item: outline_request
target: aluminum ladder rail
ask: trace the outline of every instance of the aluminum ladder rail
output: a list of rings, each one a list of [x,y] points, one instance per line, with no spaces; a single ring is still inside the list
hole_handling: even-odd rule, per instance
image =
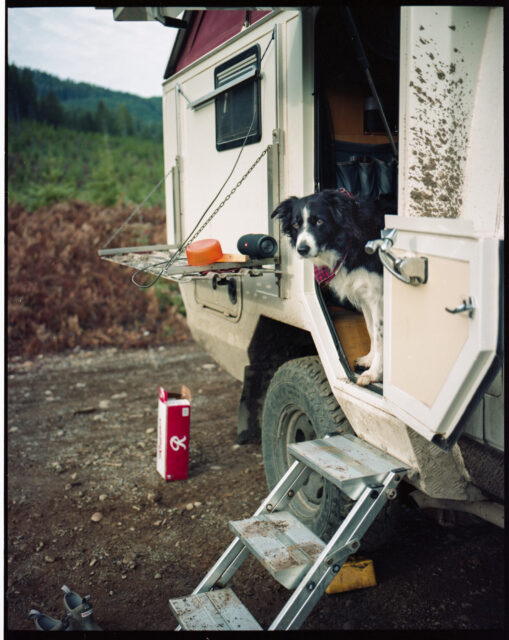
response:
[[[261,630],[262,628],[227,585],[251,552],[282,585],[295,590],[268,630],[284,630],[299,629],[348,557],[358,550],[363,536],[387,502],[396,497],[396,489],[408,470],[400,461],[351,435],[338,435],[289,445],[288,450],[296,460],[258,508],[252,518],[237,522],[230,522],[230,529],[239,533],[189,597],[169,600],[170,608],[179,622],[178,630]],[[325,544],[284,509],[314,471],[339,487],[355,503],[330,540]],[[298,560],[294,567],[287,568],[290,547],[294,556],[297,549]],[[279,544],[286,560],[278,564],[274,559]],[[311,548],[313,553],[304,553]]]

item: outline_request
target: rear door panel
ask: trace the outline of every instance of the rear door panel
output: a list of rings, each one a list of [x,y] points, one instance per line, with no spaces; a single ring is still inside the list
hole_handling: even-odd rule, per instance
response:
[[[395,255],[426,257],[428,261],[428,282],[415,286],[404,283],[386,270],[384,274],[384,395],[392,412],[430,440],[438,435],[442,440],[450,437],[490,367],[497,351],[499,300],[499,241],[493,238],[477,238],[470,224],[460,220],[413,219],[387,215],[386,225],[399,230],[391,253]],[[471,315],[468,311],[450,313],[446,309],[454,310],[471,299],[474,309]]]

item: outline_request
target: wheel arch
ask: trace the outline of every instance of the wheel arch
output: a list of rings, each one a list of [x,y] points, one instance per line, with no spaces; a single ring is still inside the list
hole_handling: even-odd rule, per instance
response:
[[[245,367],[244,373],[242,393],[239,406],[237,440],[239,444],[261,441],[261,417],[265,395],[271,379],[274,373],[282,364],[291,359],[318,354],[310,333],[292,325],[264,316],[260,316],[248,348],[249,365]]]

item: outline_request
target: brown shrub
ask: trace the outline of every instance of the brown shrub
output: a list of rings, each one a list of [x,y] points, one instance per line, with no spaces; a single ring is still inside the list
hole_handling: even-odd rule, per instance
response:
[[[131,269],[99,259],[98,250],[132,211],[120,206],[106,208],[83,202],[67,202],[53,205],[30,213],[17,204],[8,208],[7,231],[7,318],[8,356],[54,352],[80,347],[116,346],[122,348],[176,342],[189,339],[190,335],[184,318],[173,306],[162,312],[153,287],[143,291],[131,283]],[[165,215],[162,209],[154,207],[143,211],[143,220],[127,226],[115,240],[113,246],[165,243]]]

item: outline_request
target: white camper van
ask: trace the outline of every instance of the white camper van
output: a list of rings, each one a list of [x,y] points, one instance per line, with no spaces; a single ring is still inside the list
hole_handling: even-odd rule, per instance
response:
[[[289,450],[293,444],[343,434],[401,462],[416,502],[443,515],[466,510],[503,527],[503,256],[503,9],[498,7],[393,6],[353,3],[351,7],[268,8],[263,10],[211,10],[162,7],[115,7],[114,19],[155,19],[178,31],[163,82],[164,151],[166,178],[167,246],[104,250],[102,256],[119,263],[179,282],[192,335],[226,371],[243,383],[238,430],[239,443],[261,439],[268,486],[273,489],[296,458]],[[363,314],[332,304],[315,281],[312,264],[299,257],[270,214],[283,199],[338,187],[362,196],[397,195],[397,208],[385,218],[385,231],[369,245],[384,264],[383,382],[363,387],[356,384],[355,358],[370,350]],[[347,500],[319,468],[310,474],[287,508],[324,540],[330,539],[344,514]],[[187,265],[185,247],[197,239],[218,239],[229,261],[197,267]],[[238,260],[238,239],[245,234],[264,234],[278,241],[274,256],[253,255],[243,262]]]

